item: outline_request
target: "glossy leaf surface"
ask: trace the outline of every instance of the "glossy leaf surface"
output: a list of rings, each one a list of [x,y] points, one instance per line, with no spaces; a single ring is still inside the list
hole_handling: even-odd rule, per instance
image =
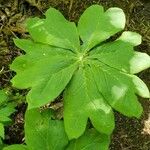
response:
[[[107,134],[111,134],[114,128],[114,118],[112,108],[129,117],[140,117],[142,110],[141,104],[138,102],[136,94],[145,98],[149,98],[150,96],[149,91],[144,82],[135,75],[141,71],[150,67],[150,57],[145,53],[138,52],[134,51],[134,47],[141,44],[141,36],[134,32],[126,31],[122,33],[122,35],[115,40],[108,42],[106,40],[124,28],[125,24],[125,14],[120,8],[111,8],[105,11],[104,11],[102,6],[94,5],[86,10],[80,18],[77,28],[74,23],[72,23],[66,20],[60,12],[52,8],[47,11],[45,19],[35,18],[30,19],[27,24],[31,39],[26,40],[20,39],[15,39],[15,44],[21,49],[25,51],[25,55],[20,56],[16,58],[10,67],[16,72],[16,76],[12,80],[12,85],[20,89],[29,89],[29,93],[27,95],[28,109],[36,108],[52,102],[63,92],[64,94],[64,116],[65,130],[70,140],[71,139],[80,137],[85,131],[88,118],[97,131]],[[82,42],[78,42],[80,38]]]

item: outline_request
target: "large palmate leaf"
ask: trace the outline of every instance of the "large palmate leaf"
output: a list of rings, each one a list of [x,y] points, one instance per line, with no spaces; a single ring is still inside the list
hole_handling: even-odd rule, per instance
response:
[[[146,53],[136,52],[133,48],[141,43],[141,36],[137,33],[125,31],[116,41],[106,42],[107,39],[123,29],[125,25],[125,16],[122,10],[118,8],[111,8],[106,11],[103,10],[102,6],[97,5],[93,5],[84,12],[80,19],[77,27],[72,23],[66,20],[57,10],[50,8],[46,13],[46,19],[33,18],[28,21],[27,26],[32,39],[31,40],[15,39],[15,44],[20,48],[25,51],[25,55],[20,56],[14,60],[10,68],[18,74],[12,79],[13,86],[22,89],[31,89],[27,95],[28,109],[39,107],[53,101],[58,95],[64,91],[64,121],[65,129],[69,139],[78,138],[84,133],[88,119],[96,129],[96,130],[105,134],[111,134],[114,128],[114,118],[112,108],[127,116],[134,117],[140,117],[142,110],[140,103],[138,102],[136,94],[146,98],[150,98],[149,90],[143,81],[135,75],[146,68],[150,67],[150,58]],[[79,45],[79,39],[81,39],[81,45]]]

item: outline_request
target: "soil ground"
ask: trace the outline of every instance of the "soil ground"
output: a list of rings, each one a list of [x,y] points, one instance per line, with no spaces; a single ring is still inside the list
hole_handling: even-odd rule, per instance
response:
[[[25,20],[29,17],[37,16],[42,17],[46,9],[50,7],[54,7],[61,11],[65,16],[69,20],[77,22],[77,21],[84,10],[89,6],[93,4],[99,4],[103,5],[105,9],[112,7],[119,7],[123,9],[126,15],[127,22],[125,30],[135,31],[139,33],[143,36],[143,41],[141,45],[136,48],[136,50],[150,54],[150,0],[0,0],[0,88],[4,88],[13,93],[12,99],[19,100],[20,104],[17,108],[17,112],[12,117],[14,121],[12,125],[6,128],[6,137],[4,142],[7,144],[22,143],[24,140],[23,125],[24,123],[23,118],[26,107],[24,103],[26,91],[24,90],[17,90],[11,86],[10,79],[16,74],[10,70],[9,71],[9,66],[16,56],[20,55],[23,52],[15,46],[13,42],[13,38],[17,37],[22,38],[26,38],[29,36],[25,28]],[[143,99],[139,98],[139,99],[143,106],[144,110],[142,117],[138,120],[134,118],[127,118],[116,112],[115,114],[116,118],[116,128],[112,136],[112,141],[110,146],[110,150],[150,150],[150,101]],[[150,89],[150,69],[147,70],[137,75],[141,78],[143,79]],[[18,93],[22,95],[18,97]]]

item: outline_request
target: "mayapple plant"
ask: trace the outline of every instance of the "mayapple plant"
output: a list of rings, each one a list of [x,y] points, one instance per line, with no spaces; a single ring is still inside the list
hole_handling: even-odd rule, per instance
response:
[[[30,89],[30,90],[26,97],[28,105],[28,110],[35,109],[53,101],[63,92],[64,115],[64,127],[68,137],[70,140],[79,138],[83,134],[86,129],[88,119],[97,131],[103,134],[110,135],[113,130],[115,125],[113,109],[129,117],[135,117],[139,118],[143,110],[141,104],[139,103],[136,95],[146,98],[150,97],[149,90],[143,81],[135,75],[146,68],[150,67],[150,57],[145,53],[134,51],[134,47],[141,44],[141,36],[135,32],[125,31],[116,40],[110,41],[108,39],[117,33],[123,30],[125,26],[125,15],[122,9],[114,7],[104,11],[103,7],[99,5],[93,5],[85,10],[85,11],[81,16],[77,26],[76,24],[65,19],[63,15],[60,12],[53,8],[48,9],[45,14],[46,18],[42,19],[38,18],[32,18],[27,21],[27,28],[31,36],[31,39],[15,39],[14,42],[20,49],[24,50],[26,54],[16,58],[11,65],[10,68],[16,72],[16,76],[11,81],[14,87],[21,89]]]

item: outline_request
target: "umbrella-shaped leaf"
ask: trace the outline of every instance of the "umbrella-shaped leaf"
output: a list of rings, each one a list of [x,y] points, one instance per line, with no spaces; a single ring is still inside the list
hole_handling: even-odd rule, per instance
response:
[[[90,120],[93,126],[98,131],[110,135],[114,127],[114,118],[112,108],[113,108],[125,115],[129,116],[140,117],[142,110],[141,104],[137,100],[136,94],[146,98],[149,98],[149,91],[145,84],[138,78],[133,74],[135,74],[149,67],[150,67],[150,57],[144,53],[134,51],[134,46],[141,44],[141,36],[135,32],[125,31],[119,38],[114,41],[108,42],[105,40],[123,29],[125,25],[125,16],[122,10],[118,8],[111,8],[105,11],[104,11],[102,6],[97,5],[93,5],[86,10],[81,17],[78,24],[77,29],[75,24],[68,21],[55,9],[51,8],[46,12],[46,19],[34,18],[29,20],[27,24],[30,35],[31,33],[32,40],[15,40],[15,44],[20,48],[25,51],[26,54],[15,59],[10,68],[15,71],[16,75],[12,80],[13,86],[22,89],[30,89],[27,95],[27,101],[30,109],[33,108],[42,106],[52,101],[64,91],[64,117],[65,129],[69,139],[78,138],[83,134],[86,128],[87,120]],[[79,46],[79,38],[81,41]]]

